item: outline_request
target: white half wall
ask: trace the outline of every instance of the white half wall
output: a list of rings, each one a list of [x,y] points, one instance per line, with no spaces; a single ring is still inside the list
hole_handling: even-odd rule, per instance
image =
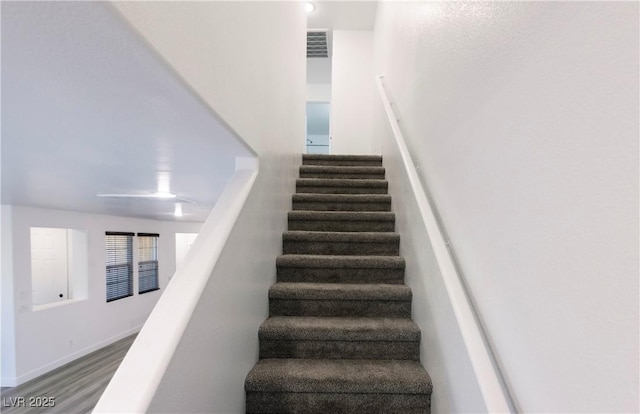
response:
[[[268,317],[268,287],[275,282],[275,259],[281,252],[281,235],[286,227],[286,218],[304,145],[306,84],[305,77],[306,17],[301,2],[119,2],[113,4],[123,15],[211,108],[255,151],[259,158],[259,174],[236,222],[191,319],[152,401],[148,411],[244,413],[244,378],[258,359],[258,326]]]
[[[421,181],[428,184],[511,389],[519,412],[639,412],[639,270],[638,221],[639,3],[503,2],[380,2],[375,35],[376,71],[383,75]],[[464,350],[459,348],[455,326],[445,326],[432,315],[413,315],[428,324],[422,339],[440,349],[443,336],[452,349],[422,351],[434,377],[434,410],[446,412],[480,411],[475,384],[456,380],[464,375]],[[410,280],[420,272],[432,283],[428,259],[403,240]],[[436,303],[437,313],[447,319],[448,307],[426,293],[427,304],[414,303],[414,314]],[[399,228],[411,228],[411,204],[399,211]],[[394,178],[394,154],[385,152],[385,164]],[[376,130],[384,135],[383,118],[376,117]],[[456,353],[459,362],[451,366],[447,362]],[[438,290],[437,280],[427,288]],[[456,398],[469,390],[469,397]]]
[[[372,130],[372,102],[376,98],[373,59],[373,31],[335,30],[333,34],[331,118],[332,154],[379,154],[379,149],[374,150],[373,145]]]
[[[197,232],[202,224],[148,220],[55,210],[2,205],[3,221],[3,263],[2,276],[3,298],[2,331],[3,386],[15,386],[139,330],[167,285],[169,277],[175,270],[175,232]],[[31,227],[44,227],[77,229],[86,231],[88,247],[87,299],[68,301],[33,311],[32,302],[31,257],[30,251]],[[134,296],[107,303],[105,279],[105,244],[104,239],[106,231],[113,231],[159,233],[159,290],[139,295],[134,288]],[[13,295],[13,307],[5,306],[4,300]],[[9,346],[5,348],[5,340]],[[12,341],[15,347],[12,351]]]

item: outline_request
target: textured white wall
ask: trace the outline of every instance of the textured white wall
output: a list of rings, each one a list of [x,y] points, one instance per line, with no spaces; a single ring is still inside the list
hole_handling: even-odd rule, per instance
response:
[[[638,412],[638,374],[638,139],[639,5],[635,3],[526,3],[384,2],[379,5],[376,33],[376,71],[384,74],[421,180],[429,184],[480,312],[496,349],[519,407],[524,412]],[[434,405],[439,411],[460,412],[475,402],[442,401],[448,395],[459,395],[466,385],[447,381],[435,383]],[[455,336],[455,327],[442,327],[438,335]],[[443,367],[448,378],[454,378],[450,367]],[[439,394],[438,387],[451,389]]]
[[[268,288],[275,280],[275,259],[281,252],[281,234],[286,225],[286,217],[304,144],[305,128],[305,63],[306,17],[301,2],[127,2],[114,5],[183,78],[258,155],[260,160],[259,175],[221,255],[187,329],[149,410],[171,412],[244,412],[244,378],[258,358],[257,330],[268,314]]]
[[[389,193],[392,197],[392,209],[396,216],[396,230],[402,235],[401,244],[401,254],[407,262],[405,273],[405,282],[412,290],[413,295],[412,310],[412,318],[420,327],[422,332],[421,351],[421,362],[426,368],[435,384],[432,397],[431,410],[435,413],[477,413],[486,411],[476,378],[468,356],[465,351],[465,347],[440,269],[424,224],[421,220],[419,208],[408,177],[403,165],[400,153],[380,101],[374,102],[374,116],[377,135],[381,141],[386,176],[389,181]]]
[[[372,102],[375,97],[375,89],[373,61],[373,31],[335,30],[333,34],[331,120],[332,154],[373,154],[372,127]]]
[[[10,232],[3,233],[3,266],[5,257],[9,258],[10,269],[3,267],[2,278],[4,296],[6,283],[12,290],[5,294],[13,294],[14,302],[12,309],[5,313],[3,296],[3,341],[15,342],[14,362],[7,354],[8,368],[15,364],[14,370],[4,369],[5,350],[3,346],[3,385],[14,385],[22,383],[138,330],[142,325],[166,286],[170,275],[175,271],[175,245],[174,236],[176,232],[198,232],[200,223],[168,222],[14,206],[2,206],[3,223]],[[30,227],[48,227],[82,229],[86,231],[88,243],[87,298],[36,311],[32,310],[30,236]],[[104,236],[106,231],[117,231],[159,233],[159,276],[160,290],[106,303]],[[15,329],[5,331],[5,323]]]

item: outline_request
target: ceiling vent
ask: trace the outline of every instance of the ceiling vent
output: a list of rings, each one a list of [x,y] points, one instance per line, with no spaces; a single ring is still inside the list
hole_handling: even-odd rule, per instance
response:
[[[322,31],[315,30],[307,32],[307,58],[327,58],[328,54],[327,31]]]

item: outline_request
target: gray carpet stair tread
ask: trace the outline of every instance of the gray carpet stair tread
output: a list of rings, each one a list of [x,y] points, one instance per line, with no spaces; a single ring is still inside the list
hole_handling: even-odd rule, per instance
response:
[[[419,327],[409,318],[380,318],[358,317],[319,317],[297,316],[271,316],[259,327],[259,339],[318,341],[381,341],[416,342],[420,340],[421,335]]]
[[[293,254],[289,255],[281,255],[276,260],[277,267],[306,268],[348,268],[371,269],[405,269],[405,258],[398,256],[355,256],[312,255]]]
[[[321,165],[303,165],[299,167],[299,173],[312,173],[333,174],[331,173],[340,174],[376,174],[385,175],[385,168],[381,166],[343,166],[335,165],[337,166]]]
[[[395,222],[395,214],[391,212],[354,212],[332,211],[292,211],[288,213],[288,220],[305,220],[328,221],[374,221]]]
[[[377,161],[382,162],[382,156],[374,155],[353,155],[331,154],[303,154],[303,160],[316,160],[339,161]]]
[[[293,202],[331,202],[354,203],[391,203],[391,196],[384,194],[325,194],[303,193],[297,193],[292,196]]]
[[[358,187],[381,188],[388,188],[388,181],[381,179],[342,179],[320,178],[298,178],[296,181],[297,186],[310,187]]]
[[[325,283],[279,282],[271,286],[269,290],[269,299],[276,299],[309,300],[333,300],[366,301],[410,301],[412,298],[412,291],[408,286],[402,285],[378,284],[355,284]]]
[[[339,232],[317,231],[288,231],[283,233],[283,241],[325,242],[356,243],[382,243],[399,242],[400,238],[400,234],[393,232]]]
[[[300,359],[263,359],[258,361],[246,378],[245,387],[246,391],[271,392],[333,393],[410,394],[430,394],[432,389],[431,379],[425,370],[418,361],[404,360],[335,360]]]
[[[246,377],[246,413],[290,413],[428,413],[433,385],[420,360],[421,329],[411,318],[412,291],[404,282],[406,262],[400,254],[400,235],[395,232],[395,220],[381,156],[304,154],[288,219],[288,230],[282,234],[282,255],[276,259],[277,282],[269,288],[269,316],[259,328],[259,360]]]

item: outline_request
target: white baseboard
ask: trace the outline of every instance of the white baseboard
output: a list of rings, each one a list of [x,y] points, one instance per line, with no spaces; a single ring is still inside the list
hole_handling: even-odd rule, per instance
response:
[[[2,386],[14,387],[38,377],[77,359],[135,333],[139,332],[142,327],[142,325],[136,327],[120,333],[104,340],[91,345],[50,363],[40,367],[20,376],[11,378],[2,378]]]

